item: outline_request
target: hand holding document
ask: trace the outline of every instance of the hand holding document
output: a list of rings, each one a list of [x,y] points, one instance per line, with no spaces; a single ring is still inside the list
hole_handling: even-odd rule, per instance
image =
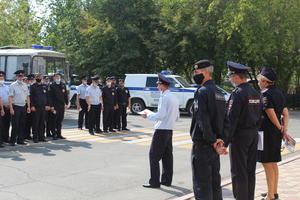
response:
[[[141,115],[142,115],[143,118],[148,118],[146,117],[150,114],[153,114],[153,112],[147,109],[144,110],[140,112],[136,112]]]

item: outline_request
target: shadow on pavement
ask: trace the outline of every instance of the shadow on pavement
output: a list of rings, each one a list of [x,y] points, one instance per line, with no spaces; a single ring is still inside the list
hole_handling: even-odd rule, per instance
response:
[[[72,141],[64,140],[60,140],[54,141],[50,140],[47,142],[36,143],[29,142],[28,145],[24,146],[17,145],[13,147],[11,146],[4,146],[6,147],[0,149],[0,158],[9,159],[13,160],[14,161],[23,161],[27,160],[23,157],[24,152],[25,153],[40,154],[44,156],[56,156],[56,154],[52,152],[54,151],[58,151],[71,152],[73,148],[74,148],[78,147],[91,149],[92,148],[90,143],[84,142]]]
[[[173,185],[170,187],[162,187],[158,189],[160,190],[167,193],[171,194],[177,197],[180,197],[187,194],[192,192],[191,190],[178,186]]]

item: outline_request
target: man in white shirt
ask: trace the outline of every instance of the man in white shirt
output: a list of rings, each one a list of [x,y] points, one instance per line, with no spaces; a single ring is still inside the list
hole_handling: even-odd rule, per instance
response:
[[[99,81],[100,77],[96,75],[97,76],[92,77],[92,84],[87,88],[86,93],[86,100],[88,107],[89,123],[88,125],[89,129],[89,133],[92,135],[94,135],[94,131],[97,133],[101,133],[102,131],[100,128],[100,117],[103,99],[102,98],[102,92],[98,85],[99,85]]]
[[[167,186],[171,186],[173,174],[173,157],[172,136],[175,122],[179,117],[179,104],[177,98],[169,91],[170,80],[163,75],[159,74],[157,85],[157,88],[161,91],[161,95],[159,100],[158,109],[157,113],[145,112],[141,117],[147,118],[155,122],[155,131],[153,136],[149,154],[150,158],[150,167],[151,177],[148,183],[143,185],[143,187],[148,188],[159,188],[161,184]],[[163,167],[161,181],[160,180],[160,172],[159,161],[162,160],[162,165]]]

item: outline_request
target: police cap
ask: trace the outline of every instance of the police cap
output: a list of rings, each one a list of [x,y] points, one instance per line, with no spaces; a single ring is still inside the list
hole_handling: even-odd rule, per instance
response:
[[[247,72],[250,68],[250,67],[242,65],[243,64],[236,63],[231,61],[227,61],[228,71],[228,75],[236,74],[240,74],[247,73]]]
[[[158,74],[158,79],[157,84],[170,85],[171,83],[171,81],[163,75],[162,74]]]
[[[260,74],[268,79],[273,82],[274,81],[276,80],[276,74],[272,69],[267,67],[263,67],[260,72]]]
[[[25,71],[23,70],[18,70],[15,72],[13,73],[16,74],[18,76],[24,76]]]
[[[101,78],[97,75],[93,75],[95,76],[91,77],[92,80],[99,80]]]
[[[205,60],[199,60],[201,61],[197,61],[193,66],[193,70],[201,69],[206,68],[211,66],[213,65],[209,62],[211,61]]]

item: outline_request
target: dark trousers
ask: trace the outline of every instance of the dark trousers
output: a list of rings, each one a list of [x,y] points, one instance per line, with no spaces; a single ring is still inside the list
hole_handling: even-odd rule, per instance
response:
[[[111,130],[113,129],[113,122],[114,106],[112,105],[104,105],[103,118],[103,127],[104,131]]]
[[[45,111],[44,129],[44,132],[46,132],[46,136],[48,137],[52,136],[54,132],[55,116],[51,111]]]
[[[9,131],[11,119],[11,117],[9,108],[4,107],[4,109],[5,115],[1,117],[2,121],[2,130],[1,128],[2,136],[2,141],[5,142],[9,142]]]
[[[24,137],[25,139],[29,139],[31,135],[32,129],[32,113],[27,113],[26,111],[26,115],[25,119],[26,117],[25,126],[25,133]]]
[[[119,116],[118,120],[119,128],[126,129],[127,127],[127,105],[120,105],[119,108]]]
[[[34,112],[32,112],[32,119],[33,117],[32,125],[33,139],[37,139],[41,140],[45,139],[44,128],[45,116],[46,112],[45,110],[45,106],[36,106],[36,111]]]
[[[219,156],[215,151],[211,145],[203,143],[193,143],[192,154],[191,158],[193,181],[193,188],[196,200],[222,200],[221,178],[220,173],[220,160]]]
[[[65,113],[64,105],[54,105],[54,108],[56,112],[55,116],[54,133],[54,137],[57,136],[61,136],[62,123],[64,118],[64,111]]]
[[[24,120],[26,116],[26,106],[17,106],[13,105],[14,113],[14,115],[12,115],[12,129],[11,138],[10,142],[13,143],[17,142],[16,141],[20,142],[24,142],[24,134],[25,120]]]
[[[163,167],[162,173],[161,182],[168,184],[172,184],[173,170],[173,155],[172,150],[173,152],[172,141],[172,130],[155,130],[152,140],[152,141],[149,154],[151,178],[150,177],[149,184],[150,184],[154,186],[159,186],[160,184],[160,170],[159,161],[162,160],[162,169]]]
[[[85,121],[85,128],[88,128],[88,123],[89,125],[88,118],[88,106],[85,99],[79,99],[79,102],[81,109],[79,112],[78,121],[78,128],[82,128],[83,126],[83,118]]]
[[[238,200],[254,200],[255,184],[255,177],[257,154],[257,141],[258,143],[257,131],[246,131],[242,132],[236,133],[234,139],[230,147],[230,156],[231,168],[232,184],[234,197]]]
[[[101,108],[101,104],[97,105],[91,105],[91,108],[88,114],[89,116],[89,121],[88,128],[89,126],[89,131],[91,134],[94,130],[95,129],[96,131],[100,130],[100,122]]]

